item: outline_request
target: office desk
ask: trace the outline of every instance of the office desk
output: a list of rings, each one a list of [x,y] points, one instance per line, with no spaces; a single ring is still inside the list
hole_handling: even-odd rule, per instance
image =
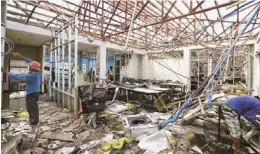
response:
[[[145,107],[149,107],[147,108],[155,109],[154,101],[159,98],[160,95],[164,93],[165,93],[165,91],[153,90],[154,89],[142,88],[134,88],[132,89],[128,89],[128,92],[129,100],[131,100],[135,102],[142,103],[140,104],[144,106]]]
[[[182,92],[186,92],[187,85],[183,84],[169,83],[161,83],[160,86],[162,88],[180,88],[181,93]]]
[[[164,92],[170,91],[170,88],[163,88],[155,86],[149,86],[148,89],[159,91],[166,91]]]

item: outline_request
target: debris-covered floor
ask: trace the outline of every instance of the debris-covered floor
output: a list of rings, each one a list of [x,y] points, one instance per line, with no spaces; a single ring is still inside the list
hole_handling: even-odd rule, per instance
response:
[[[2,111],[1,139],[2,153],[5,154],[19,153],[24,154],[79,154],[81,153],[86,154],[110,153],[111,154],[134,154],[173,153],[203,153],[208,154],[219,153],[223,154],[225,153],[230,154],[234,153],[232,146],[232,142],[226,133],[227,128],[222,120],[221,122],[221,138],[218,139],[217,123],[218,119],[217,106],[210,110],[206,110],[207,118],[203,117],[197,117],[188,125],[180,123],[162,130],[158,130],[158,123],[165,119],[169,118],[170,113],[149,112],[144,109],[120,102],[116,101],[108,106],[104,113],[98,115],[94,114],[81,116],[75,116],[66,109],[60,107],[55,103],[47,101],[39,101],[40,115],[40,121],[39,125],[35,127],[31,127],[28,122],[28,116],[26,112]],[[249,149],[249,153],[256,153],[248,146],[244,147]],[[189,112],[192,114],[196,108]]]

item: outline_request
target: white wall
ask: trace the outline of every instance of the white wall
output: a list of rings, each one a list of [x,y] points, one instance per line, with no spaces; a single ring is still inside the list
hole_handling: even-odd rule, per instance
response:
[[[174,81],[177,80],[179,80],[177,76],[172,72],[166,68],[164,67],[165,66],[168,67],[178,73],[183,74],[185,69],[183,69],[183,66],[185,66],[185,61],[182,59],[154,59],[156,60],[149,59],[147,63],[148,63],[147,67],[146,68],[146,73],[144,74],[144,78],[156,79],[160,80],[164,79],[165,80],[170,79]],[[148,74],[149,74],[149,76],[145,76]],[[163,64],[161,65],[159,64]]]
[[[141,78],[142,66],[142,55],[136,54],[132,54],[131,60],[130,58],[128,65],[126,66],[128,67],[123,67],[121,71],[121,76],[122,78],[125,74],[127,77],[136,78],[134,79],[139,79]]]
[[[186,84],[189,84],[189,80],[179,75],[177,75],[168,69],[164,67],[164,66],[168,67],[175,72],[180,74],[186,77],[190,78],[190,51],[187,47],[185,50],[184,48],[184,54],[183,58],[175,59],[156,59],[154,60],[150,59],[149,60],[147,55],[144,55],[142,59],[142,63],[143,67],[142,76],[143,79],[150,79],[165,80],[169,80],[176,81],[177,80],[182,82]]]
[[[175,73],[172,72],[166,68],[157,63],[158,62],[167,67],[167,66],[174,71],[182,75],[186,74],[185,73],[186,66],[184,65],[189,64],[183,60],[185,59],[156,59],[156,61],[154,60],[148,60],[147,56],[145,56],[145,60],[146,64],[145,70],[142,75],[143,77],[143,79],[150,79],[165,80],[169,79],[174,81],[176,80],[180,80]],[[183,77],[179,77],[181,78],[182,81],[183,79]]]
[[[46,36],[48,41],[48,36],[50,41],[53,38],[50,30],[46,28],[46,29],[30,25],[17,22],[11,21],[8,20],[6,24],[7,25],[6,28],[9,29],[26,32],[41,35],[46,38]],[[94,39],[94,40],[91,44],[88,40],[87,37],[85,37],[78,35],[78,43],[80,43],[80,44],[93,47],[93,46],[98,47],[103,44],[103,41],[102,41],[98,39]],[[124,51],[125,51],[123,47],[119,45],[110,42],[106,42],[106,48],[110,50],[119,51],[123,52]],[[144,54],[139,50],[135,49],[131,49],[133,52],[139,54]],[[65,41],[67,38],[66,37],[65,35]],[[74,38],[73,34],[72,37],[73,38]],[[42,41],[45,42],[46,40]]]

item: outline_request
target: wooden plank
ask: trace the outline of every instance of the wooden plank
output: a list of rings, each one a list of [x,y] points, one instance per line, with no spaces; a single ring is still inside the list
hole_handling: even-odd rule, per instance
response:
[[[73,136],[73,134],[72,133],[68,133],[52,132],[46,132],[42,134],[41,137],[46,139],[61,140],[65,141],[69,141],[73,142],[74,141]]]

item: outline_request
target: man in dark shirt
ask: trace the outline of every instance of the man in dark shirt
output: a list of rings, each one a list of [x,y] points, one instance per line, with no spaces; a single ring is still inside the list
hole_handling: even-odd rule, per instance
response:
[[[239,97],[235,97],[230,99],[224,104],[223,109],[223,114],[225,118],[225,120],[229,128],[235,148],[235,150],[238,154],[242,154],[243,152],[241,149],[240,144],[241,130],[240,126],[239,115],[241,115],[253,124],[256,128],[260,129],[260,124],[258,123],[256,119],[256,115],[260,114],[260,101],[259,97],[243,96]]]

